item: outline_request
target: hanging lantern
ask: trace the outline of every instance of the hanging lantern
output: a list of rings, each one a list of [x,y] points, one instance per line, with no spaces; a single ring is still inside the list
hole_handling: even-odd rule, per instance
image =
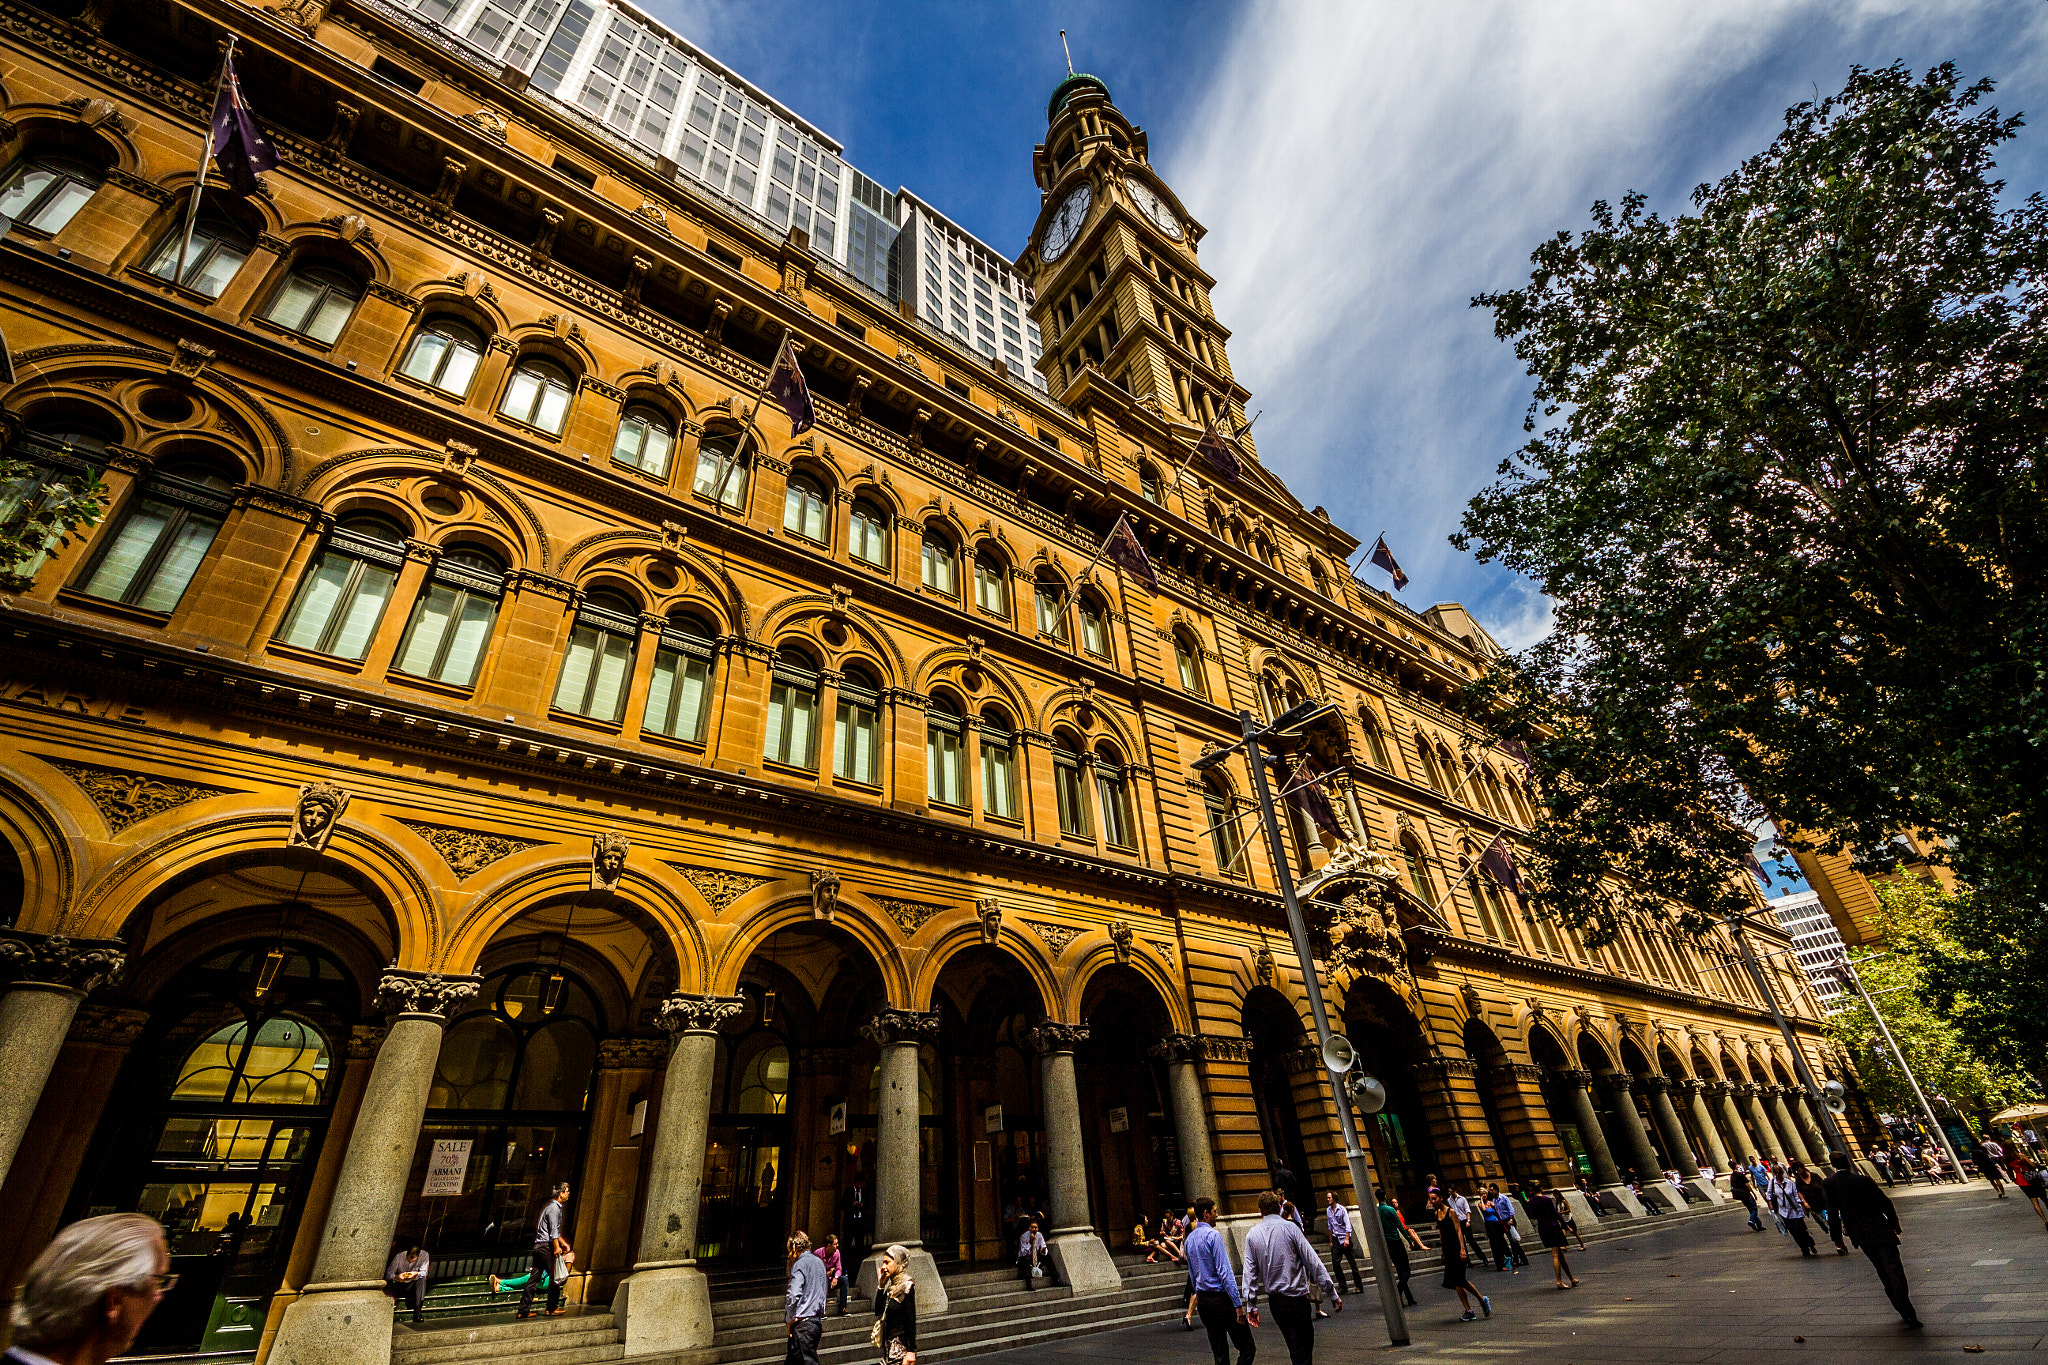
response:
[[[558,965],[550,974],[543,987],[542,1002],[543,1015],[552,1014],[559,1005],[563,990],[565,977]]]
[[[774,1022],[777,993],[772,987],[764,989],[762,997],[762,1022],[765,1024]]]
[[[259,997],[266,995],[272,988],[289,956],[287,948],[280,942],[272,948],[258,966],[255,984],[255,994]]]

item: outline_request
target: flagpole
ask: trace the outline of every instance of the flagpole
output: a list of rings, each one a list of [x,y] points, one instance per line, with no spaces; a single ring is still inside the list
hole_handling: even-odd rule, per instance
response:
[[[230,32],[216,84],[214,100],[207,110],[204,146],[190,199],[173,278],[175,284],[183,287],[185,269],[215,148],[214,129],[221,96],[230,70],[237,37]]]
[[[724,509],[723,498],[731,473],[744,453],[749,435],[759,438],[757,423],[759,408],[765,400],[768,388],[781,364],[793,336],[793,328],[785,327],[773,361],[768,368],[751,409],[732,459],[721,462],[721,473],[713,494],[714,507],[722,514]]]
[[[1063,627],[1066,619],[1066,614],[1079,591],[1082,583],[1105,556],[1109,541],[1114,537],[1117,528],[1113,525],[1111,532],[1103,538],[1094,557],[1075,579],[1073,585],[1063,598],[1056,616],[1056,624]],[[1128,512],[1119,514],[1119,524],[1127,522]]]
[[[1191,442],[1181,460],[1174,467],[1173,485],[1178,488],[1180,475],[1191,461],[1194,454],[1199,453],[1199,442]],[[1241,429],[1233,428],[1232,433],[1227,439],[1234,443],[1249,431],[1263,413],[1262,409]],[[1213,430],[1213,426],[1205,426],[1204,435]],[[1177,439],[1182,439],[1176,433],[1168,432]]]

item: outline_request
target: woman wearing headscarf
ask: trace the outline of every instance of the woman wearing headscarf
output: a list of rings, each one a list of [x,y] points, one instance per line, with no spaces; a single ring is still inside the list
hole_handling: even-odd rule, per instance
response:
[[[870,1334],[870,1344],[880,1352],[879,1359],[884,1365],[915,1365],[916,1306],[914,1285],[908,1272],[908,1250],[898,1243],[889,1247],[878,1265],[879,1283],[874,1304],[876,1320]]]

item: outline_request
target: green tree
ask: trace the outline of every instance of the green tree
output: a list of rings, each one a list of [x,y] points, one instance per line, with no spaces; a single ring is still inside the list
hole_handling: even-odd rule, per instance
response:
[[[1901,829],[1927,832],[1974,889],[1975,922],[1960,929],[1944,982],[1987,1003],[1976,1045],[2009,1058],[2048,1049],[2048,828],[2047,480],[2041,467],[2048,429],[2048,210],[2038,195],[2007,207],[1993,154],[2021,125],[1982,105],[1990,83],[1962,86],[1949,65],[1918,78],[1900,66],[1854,71],[1839,95],[1792,108],[1772,145],[1666,219],[1635,196],[1594,206],[1590,230],[1544,241],[1526,287],[1478,296],[1535,381],[1525,444],[1471,503],[1454,544],[1536,579],[1556,604],[1555,633],[1469,688],[1471,713],[1528,748],[1549,807],[1527,859],[1552,912],[1598,936],[1623,906],[1655,913],[1674,900],[1691,926],[1748,906],[1739,871],[1751,823],[1764,812],[1834,848],[1873,846]],[[1994,978],[1977,969],[1994,950],[2017,953]],[[1626,887],[1617,906],[1599,888],[1609,877]]]
[[[26,589],[47,552],[69,535],[99,522],[107,506],[107,490],[96,474],[81,480],[48,480],[37,466],[24,461],[0,459],[0,590]]]
[[[1949,928],[1969,911],[1969,894],[1947,897],[1929,880],[1903,875],[1876,884],[1880,909],[1875,921],[1884,955],[1859,967],[1859,975],[1925,1092],[1945,1097],[1967,1116],[1996,1111],[2039,1094],[2038,1082],[2026,1072],[1979,1053],[1967,1040],[1966,1022],[1987,1004],[1968,992],[1939,993],[1932,983],[1933,963],[1958,952]],[[1918,1114],[1918,1104],[1861,999],[1847,994],[1856,1003],[1829,1017],[1826,1030],[1848,1053],[1872,1100],[1882,1109],[1906,1115]]]

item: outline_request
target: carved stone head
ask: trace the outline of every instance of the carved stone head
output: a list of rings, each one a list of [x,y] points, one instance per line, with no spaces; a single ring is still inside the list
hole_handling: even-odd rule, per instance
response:
[[[625,835],[616,831],[606,831],[594,836],[590,886],[591,890],[615,891],[623,875],[630,842]]]
[[[978,900],[977,904],[983,942],[992,945],[998,941],[1002,919],[1002,909],[999,901],[992,898]]]
[[[840,877],[836,872],[828,869],[815,869],[810,872],[813,904],[813,919],[828,923],[832,922],[837,909],[840,887]]]
[[[1119,964],[1128,965],[1131,961],[1133,942],[1133,933],[1128,923],[1121,921],[1115,921],[1109,927],[1109,934],[1116,960]]]
[[[341,817],[351,800],[350,795],[339,787],[328,783],[313,783],[299,788],[287,840],[287,848],[308,848],[315,852],[324,852]]]

